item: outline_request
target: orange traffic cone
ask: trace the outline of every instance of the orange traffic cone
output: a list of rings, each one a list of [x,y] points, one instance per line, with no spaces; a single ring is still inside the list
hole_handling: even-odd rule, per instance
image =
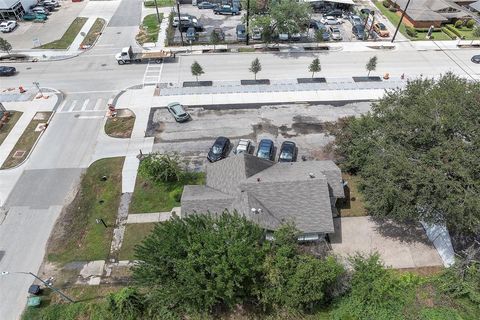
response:
[[[24,93],[27,91],[22,87],[24,86],[19,86],[19,91],[20,93]]]
[[[383,77],[383,79],[388,80],[389,78],[389,73],[385,73]]]

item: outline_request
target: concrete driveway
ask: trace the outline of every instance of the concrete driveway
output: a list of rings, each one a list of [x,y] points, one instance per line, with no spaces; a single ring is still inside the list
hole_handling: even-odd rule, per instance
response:
[[[335,234],[330,236],[333,252],[345,258],[357,252],[368,253],[378,252],[386,266],[390,266],[394,268],[412,268],[436,266],[443,266],[442,260],[436,250],[428,239],[423,228],[404,228],[388,222],[380,223],[375,222],[369,217],[345,217],[334,219],[335,230]]]

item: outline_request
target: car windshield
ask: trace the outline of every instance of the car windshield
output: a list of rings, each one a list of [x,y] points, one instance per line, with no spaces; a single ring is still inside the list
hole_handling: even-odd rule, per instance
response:
[[[269,154],[268,149],[262,149],[258,151],[258,157],[263,158],[269,158]]]
[[[386,26],[382,24],[379,24],[379,28],[382,30],[386,30]]]
[[[177,106],[172,107],[173,112],[177,115],[184,115],[185,113],[183,109],[180,105],[175,105]]]
[[[293,154],[286,150],[284,150],[280,155],[280,157],[281,159],[290,160],[293,158]]]
[[[215,144],[212,148],[212,152],[215,154],[220,154],[222,151],[222,149],[220,145]]]

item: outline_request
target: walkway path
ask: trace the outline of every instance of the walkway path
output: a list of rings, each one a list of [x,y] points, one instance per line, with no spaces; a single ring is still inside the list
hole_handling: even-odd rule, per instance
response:
[[[80,50],[80,46],[84,39],[87,34],[93,25],[96,19],[95,17],[89,17],[78,34],[68,49],[68,53],[76,53]]]
[[[181,209],[180,207],[176,207],[171,210],[172,211],[167,212],[145,213],[141,213],[129,214],[126,224],[141,223],[146,223],[161,222],[166,221],[171,219],[173,214],[180,216]]]

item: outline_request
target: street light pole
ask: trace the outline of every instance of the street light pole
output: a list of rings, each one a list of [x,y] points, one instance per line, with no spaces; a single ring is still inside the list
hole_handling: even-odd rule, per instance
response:
[[[408,0],[406,5],[403,11],[400,19],[397,26],[391,41],[391,43],[393,43],[395,39],[400,27],[407,10],[410,2],[412,0]]]
[[[247,5],[246,22],[246,45],[249,45],[249,16],[250,4],[250,0],[247,0]]]
[[[159,12],[157,1],[158,0],[154,0],[154,2],[156,10],[157,19],[159,24],[159,26],[161,22]]]
[[[180,34],[182,46],[184,46],[184,43],[182,31],[182,22],[180,12],[180,2],[177,0],[176,5],[177,5],[178,23],[178,29]]]
[[[39,82],[34,81],[33,83],[37,88],[43,98],[43,91],[42,93],[41,89],[39,85]]]
[[[31,272],[13,272],[3,271],[5,272],[1,272],[0,275],[3,276],[10,274],[25,274],[33,276],[35,278],[41,282],[47,287],[58,293],[63,298],[68,301],[72,303],[76,302],[58,289],[52,286],[48,283],[33,273]]]

